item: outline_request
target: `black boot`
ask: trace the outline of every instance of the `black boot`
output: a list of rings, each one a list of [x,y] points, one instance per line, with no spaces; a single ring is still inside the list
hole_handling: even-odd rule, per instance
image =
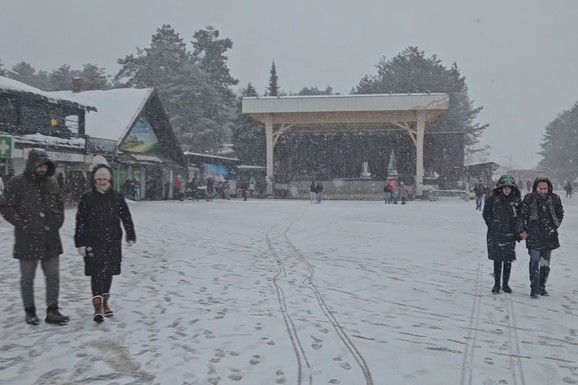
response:
[[[551,269],[547,266],[542,266],[540,269],[540,279],[539,294],[542,296],[549,296],[549,294],[546,290],[545,285],[547,281],[550,270]]]
[[[52,305],[54,306],[49,306],[47,309],[47,315],[45,321],[47,323],[63,325],[67,324],[69,320],[69,317],[62,315],[59,311],[59,309],[57,305]]]
[[[500,283],[502,271],[502,262],[500,261],[494,261],[494,272],[495,284],[493,288],[492,289],[492,293],[495,294],[499,294],[501,288]]]
[[[36,310],[35,306],[25,307],[25,314],[26,312],[25,320],[27,324],[32,325],[38,325],[40,321],[36,314]]]
[[[503,283],[502,288],[505,293],[512,293],[512,289],[508,286],[510,276],[511,268],[511,262],[504,262],[503,273]]]

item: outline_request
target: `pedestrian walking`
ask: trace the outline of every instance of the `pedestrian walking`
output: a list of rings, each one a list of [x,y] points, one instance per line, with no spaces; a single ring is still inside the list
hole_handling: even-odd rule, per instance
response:
[[[399,189],[399,196],[402,205],[405,205],[408,197],[408,189],[404,182],[400,182]]]
[[[474,188],[473,191],[475,195],[476,209],[482,211],[483,204],[484,202],[484,198],[487,191],[487,187],[486,187],[483,182],[481,178]]]
[[[113,317],[113,310],[109,307],[110,294],[113,276],[121,274],[122,250],[122,240],[123,234],[121,223],[124,228],[127,246],[132,246],[136,241],[136,235],[131,214],[123,195],[112,189],[112,169],[106,164],[99,164],[93,169],[91,178],[92,190],[81,196],[76,217],[76,228],[74,240],[79,253],[84,259],[84,274],[91,277],[92,303],[94,310],[93,320],[99,323],[104,321],[104,317]]]
[[[4,193],[0,198],[0,213],[9,223],[13,225],[15,238],[13,252],[13,257],[19,260],[20,270],[20,287],[25,313],[25,322],[31,325],[39,325],[39,319],[36,312],[34,292],[34,281],[38,264],[40,263],[45,277],[46,287],[46,302],[47,308],[45,322],[63,325],[69,321],[69,317],[62,315],[59,310],[60,271],[60,256],[63,252],[59,230],[64,222],[64,203],[60,189],[56,180],[53,176],[56,169],[55,163],[50,159],[46,151],[42,149],[32,149],[29,153],[24,171],[21,175],[15,176],[7,182]]]
[[[384,190],[384,198],[385,204],[390,204],[391,202],[391,189],[388,182],[386,181],[384,185],[383,192]]]
[[[564,212],[560,197],[554,193],[552,183],[547,177],[539,176],[535,180],[532,186],[532,192],[526,194],[522,202],[518,224],[518,229],[521,239],[525,239],[530,258],[529,265],[529,274],[531,289],[530,296],[538,299],[538,295],[545,296],[549,295],[546,289],[546,283],[550,273],[551,251],[560,247],[558,231],[564,217]]]
[[[317,204],[321,204],[323,196],[323,184],[320,182],[318,182],[316,186],[316,194]]]
[[[512,262],[516,260],[515,248],[516,242],[520,240],[517,230],[517,221],[519,216],[521,200],[521,193],[514,179],[510,176],[504,175],[497,181],[496,186],[486,199],[482,214],[487,227],[487,241],[488,259],[493,260],[493,267],[495,283],[492,289],[492,293],[497,294],[502,290],[506,293],[512,293],[509,283]]]
[[[317,195],[316,189],[316,185],[314,181],[312,181],[310,187],[309,186],[310,194],[310,200],[311,204],[317,203],[316,202],[316,193]]]

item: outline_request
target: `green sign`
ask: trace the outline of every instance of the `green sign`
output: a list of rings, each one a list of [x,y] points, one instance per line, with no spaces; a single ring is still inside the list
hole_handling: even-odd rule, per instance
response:
[[[10,136],[0,136],[0,158],[11,158],[12,156],[12,137]]]

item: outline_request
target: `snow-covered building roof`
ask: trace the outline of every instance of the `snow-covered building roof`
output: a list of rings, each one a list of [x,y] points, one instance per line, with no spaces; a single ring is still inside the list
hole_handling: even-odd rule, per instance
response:
[[[39,98],[51,103],[68,105],[68,106],[89,111],[97,111],[96,107],[92,104],[88,102],[82,102],[72,97],[68,97],[65,95],[59,95],[53,92],[46,92],[13,79],[1,76],[0,77],[0,93],[4,92],[7,93],[21,93],[29,95],[33,97]]]
[[[85,131],[88,136],[119,141],[124,138],[136,120],[139,116],[154,90],[150,88],[141,89],[131,88],[123,88],[120,89],[84,91],[79,93],[74,93],[71,91],[66,91],[50,92],[53,96],[72,98],[81,103],[87,102],[97,107],[98,112],[86,114],[85,121]]]

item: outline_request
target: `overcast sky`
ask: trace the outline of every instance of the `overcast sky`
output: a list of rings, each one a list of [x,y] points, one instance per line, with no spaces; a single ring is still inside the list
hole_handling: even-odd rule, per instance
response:
[[[240,86],[245,87],[250,81],[261,94],[267,85],[271,63],[275,60],[281,89],[288,92],[297,92],[304,87],[332,87],[336,92],[347,94],[365,74],[375,74],[380,57],[392,58],[409,46],[416,46],[429,56],[436,55],[447,68],[455,62],[466,80],[474,105],[485,108],[477,117],[480,124],[490,124],[481,142],[493,147],[491,160],[508,167],[510,162],[514,168],[534,167],[541,158],[538,154],[545,126],[561,112],[570,108],[578,99],[578,0],[487,0],[483,1],[441,0],[400,1],[380,0],[349,1],[343,0],[221,0],[203,1],[181,0],[103,0],[95,1],[63,0],[0,0],[0,58],[7,69],[24,60],[36,68],[50,71],[65,63],[77,69],[88,63],[99,65],[113,76],[118,70],[117,59],[136,52],[136,47],[147,48],[157,27],[170,23],[192,49],[190,42],[195,31],[211,24],[234,43],[228,62],[232,75],[240,80]]]

